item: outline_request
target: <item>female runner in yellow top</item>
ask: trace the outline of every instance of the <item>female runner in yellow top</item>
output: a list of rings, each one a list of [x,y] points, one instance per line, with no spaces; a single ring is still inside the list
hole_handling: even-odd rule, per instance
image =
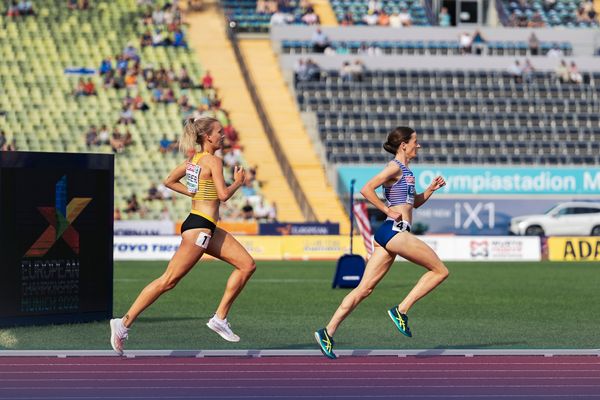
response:
[[[222,160],[213,153],[222,147],[223,137],[221,124],[215,118],[198,118],[187,120],[180,142],[180,150],[186,154],[200,145],[203,152],[198,152],[174,169],[164,181],[165,186],[177,192],[192,198],[192,208],[190,214],[181,226],[182,243],[169,263],[164,274],[146,286],[139,295],[124,317],[110,320],[111,345],[118,354],[123,354],[123,345],[128,336],[128,330],[141,313],[165,292],[173,288],[191,269],[205,253],[227,262],[235,267],[227,282],[224,294],[214,316],[208,321],[207,326],[228,341],[236,342],[241,339],[233,333],[226,318],[233,302],[239,294],[255,270],[255,262],[246,250],[231,234],[215,226],[218,220],[220,203],[227,201],[244,182],[246,172],[240,167],[234,167],[234,181],[230,186],[226,186],[222,170]],[[179,182],[185,175],[187,185]]]

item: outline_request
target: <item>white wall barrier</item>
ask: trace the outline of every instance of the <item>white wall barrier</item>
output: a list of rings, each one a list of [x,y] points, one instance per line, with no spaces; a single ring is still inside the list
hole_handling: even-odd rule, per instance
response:
[[[420,236],[444,261],[541,261],[541,252],[540,239],[536,237],[494,236]],[[335,260],[348,251],[347,244],[348,238],[344,236],[241,236],[237,238],[245,246],[256,260],[292,260],[296,259],[311,260],[317,259],[324,260]],[[182,239],[178,236],[114,236],[114,260],[169,260],[177,249]],[[355,252],[364,256],[364,249],[357,237],[355,241]]]
[[[497,236],[450,236],[446,237],[426,236],[419,237],[435,251],[442,260],[447,261],[541,261],[541,246],[539,237]]]

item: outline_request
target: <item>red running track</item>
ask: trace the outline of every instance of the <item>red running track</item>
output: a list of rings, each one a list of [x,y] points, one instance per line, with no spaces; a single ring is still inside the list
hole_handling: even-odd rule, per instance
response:
[[[329,360],[323,357],[287,357],[254,358],[228,357],[187,358],[161,357],[73,357],[67,358],[33,357],[0,357],[0,399],[270,399],[350,399],[355,398],[450,399],[600,399],[600,356],[485,356],[465,357],[443,356],[421,357],[342,357],[337,360]]]

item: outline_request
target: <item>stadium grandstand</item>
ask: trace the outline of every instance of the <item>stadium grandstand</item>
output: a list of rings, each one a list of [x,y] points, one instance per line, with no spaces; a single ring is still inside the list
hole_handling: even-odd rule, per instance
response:
[[[400,397],[543,397],[552,391],[537,381],[505,374],[529,361],[520,356],[541,356],[550,365],[531,372],[536,379],[562,379],[555,398],[596,397],[598,386],[572,380],[588,367],[589,379],[597,379],[598,361],[577,357],[597,355],[597,326],[590,303],[597,295],[600,259],[600,0],[42,0],[5,2],[0,6],[0,264],[13,272],[0,282],[0,373],[21,364],[4,365],[2,355],[111,356],[106,319],[125,314],[143,285],[169,277],[137,322],[125,350],[125,355],[153,357],[118,364],[101,358],[95,369],[106,360],[106,380],[123,384],[102,389],[80,371],[20,389],[19,375],[8,389],[0,384],[0,397],[65,398],[76,386],[86,398],[115,397],[145,369],[158,375],[140,377],[153,385],[134,383],[130,398],[397,397],[399,388],[407,389]],[[382,330],[380,316],[389,317],[405,336],[389,307],[412,282],[419,282],[425,270],[392,267],[376,295],[336,336],[340,370],[317,370],[315,365],[329,367],[310,337],[331,315],[345,294],[331,288],[357,287],[367,261],[373,258],[373,235],[387,216],[360,193],[363,186],[389,163],[393,156],[381,146],[396,127],[411,127],[418,133],[418,156],[410,162],[416,193],[436,193],[416,209],[407,234],[431,247],[448,266],[449,280],[411,312],[412,339]],[[236,167],[244,167],[246,180],[227,202],[204,193],[199,202],[213,202],[218,227],[231,233],[241,246],[224,256],[222,250],[233,243],[199,210],[190,214],[190,200],[167,187],[179,187],[166,176],[194,153],[178,150],[182,129],[197,118],[215,117],[223,127],[223,146],[215,154],[223,160],[226,185],[236,182]],[[398,373],[433,371],[439,355],[487,356],[482,364],[506,365],[446,382],[453,367],[441,363],[439,382],[415,376],[400,382]],[[203,222],[193,228],[217,250],[195,238],[190,253],[202,258],[202,266],[177,277],[164,272],[168,261],[182,248],[182,222],[194,214]],[[72,177],[47,166],[51,176],[33,200],[26,190],[40,181],[11,156],[75,158]],[[227,278],[223,260],[235,266],[224,293],[229,293],[224,320],[216,319],[240,335],[227,342],[203,332]],[[381,361],[393,376],[372,380],[351,375],[351,356],[394,356],[361,364],[361,374]],[[51,308],[64,294],[38,297],[38,290],[71,290],[72,308]],[[71,270],[49,278],[35,269],[61,264],[62,256]],[[358,256],[359,272],[344,274],[344,256]],[[578,327],[567,335],[556,335],[556,314],[561,325]],[[82,171],[98,173],[98,183],[83,182]],[[329,388],[326,374],[349,374]],[[102,172],[95,171],[90,160],[108,160]],[[162,356],[194,357],[193,361],[167,361]],[[101,240],[100,224],[114,234]],[[572,269],[572,261],[595,261]],[[270,365],[263,356],[282,356]],[[450,360],[460,371],[465,360]],[[87,306],[103,316],[85,314]],[[123,323],[121,343],[129,336]],[[490,379],[473,387],[472,379]],[[10,300],[18,311],[7,313]],[[51,327],[25,326],[58,322]],[[101,218],[100,206],[112,214]],[[88,255],[103,252],[106,260]]]

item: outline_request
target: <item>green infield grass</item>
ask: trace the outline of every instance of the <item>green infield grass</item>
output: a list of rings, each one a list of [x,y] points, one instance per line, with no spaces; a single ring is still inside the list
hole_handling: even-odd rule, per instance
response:
[[[598,329],[598,305],[600,301],[600,263],[513,262],[509,263],[473,262],[469,263],[448,263],[450,278],[415,305],[409,313],[413,338],[406,338],[398,332],[386,312],[401,300],[425,270],[409,263],[396,263],[376,289],[342,325],[335,336],[337,349],[569,349],[600,348]],[[200,262],[174,289],[163,296],[140,317],[131,330],[126,349],[183,349],[198,350],[221,349],[316,349],[313,331],[324,326],[348,290],[330,288],[336,262],[259,262],[256,272],[234,305],[229,317],[233,330],[242,337],[240,343],[227,343],[204,325],[212,315],[220,299],[231,267],[221,261]],[[0,329],[0,349],[110,349],[108,321],[80,324]],[[123,314],[143,287],[163,272],[167,262],[115,262],[114,313],[118,316]]]

